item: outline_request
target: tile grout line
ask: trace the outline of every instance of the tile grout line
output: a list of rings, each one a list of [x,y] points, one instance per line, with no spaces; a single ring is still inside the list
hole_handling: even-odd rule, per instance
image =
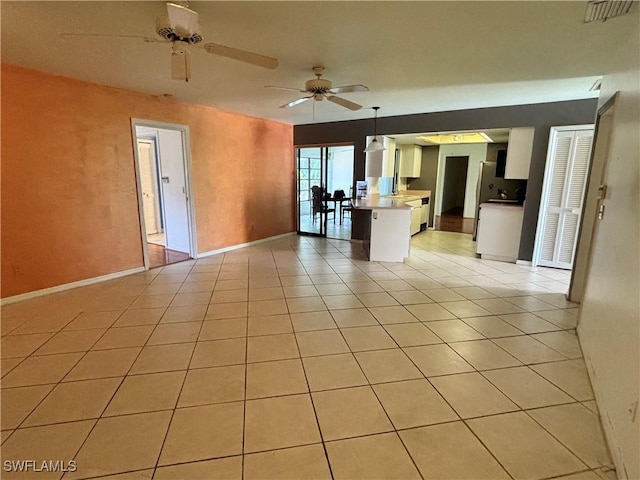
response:
[[[19,429],[38,408],[39,408],[58,386],[62,384],[64,379],[79,363],[87,355],[90,349],[81,356],[78,359],[68,371],[56,383],[45,384],[27,385],[21,387],[26,387],[42,385],[54,385],[51,389],[41,400],[23,419],[14,430],[15,431]],[[81,311],[59,330],[60,331],[80,316],[83,312]],[[108,330],[106,328],[102,335],[92,344],[91,348],[105,335]],[[35,352],[33,352],[28,356],[24,360],[31,358]],[[57,334],[56,333],[46,342],[38,348],[43,346]],[[19,386],[9,388],[22,388]],[[70,353],[64,353],[61,355],[68,354]]]
[[[153,468],[152,479],[155,477],[159,464],[173,421],[183,390],[187,380],[190,365],[194,357],[197,345],[197,341],[204,325],[204,320],[201,320],[200,327],[196,341],[190,355],[185,372],[174,406],[171,410],[171,414],[158,452],[154,466],[148,468]],[[156,329],[160,325],[160,321],[158,323],[147,340],[148,343]],[[209,295],[210,299],[214,292],[212,291]],[[191,272],[196,264],[194,264],[189,272]],[[135,364],[135,360],[131,367]],[[185,278],[188,278],[188,274]],[[164,371],[159,373],[165,373]],[[216,280],[217,282],[217,275]]]
[[[247,401],[248,367],[249,333],[248,316],[247,316],[246,325],[244,367],[243,411],[242,432],[241,459],[241,480],[245,478],[245,454],[246,437]],[[247,295],[249,299],[250,279],[248,277],[247,286]],[[247,315],[248,315],[248,307],[247,305]]]
[[[247,330],[247,334],[245,336],[245,382],[245,409],[246,407],[246,385],[247,367],[248,364],[247,359],[247,347],[249,336]],[[383,330],[387,332],[387,335],[390,335],[385,327],[386,324],[381,324],[377,319],[375,320],[379,323],[378,324],[377,326],[381,326],[383,329]],[[161,322],[157,322],[154,328],[146,343],[148,343],[149,340],[153,334],[160,323]],[[338,266],[333,264],[331,261],[326,261],[325,259],[325,262],[332,270],[334,266]],[[328,312],[332,317],[332,311],[327,308],[327,305],[325,301],[324,303],[324,299],[322,299],[326,309],[322,311],[328,311]],[[200,330],[201,332],[204,324],[204,321],[206,321],[206,316],[201,322]],[[292,332],[296,341],[296,345],[297,343],[297,338],[296,333],[299,333],[294,330]],[[347,341],[347,345],[350,351],[351,351],[351,355],[354,356],[353,353],[353,351],[351,347]],[[342,334],[342,329],[345,328],[345,329],[350,327],[340,327],[336,328],[339,330],[341,334]],[[195,344],[194,346],[194,350],[192,350],[191,354],[191,358],[192,360],[195,350]],[[300,357],[299,345],[298,348],[298,354],[301,361],[302,359],[301,355]],[[428,328],[428,324],[427,326],[424,322],[420,322],[422,325]],[[396,338],[391,337],[398,346],[399,346],[398,342],[394,339]],[[190,369],[190,365],[191,361],[190,359],[189,366],[187,367],[187,371],[191,370]],[[307,380],[307,386],[309,389],[308,380],[306,377],[306,370],[305,373],[305,377]],[[111,329],[112,328],[116,328],[111,325],[107,331]],[[320,297],[331,296],[329,295],[320,295]],[[475,371],[480,373],[483,371],[480,371],[474,368]],[[371,389],[372,387],[371,382],[369,380],[369,385]],[[366,308],[368,312],[369,311],[369,307],[366,307],[366,304],[364,308]],[[288,316],[289,314],[290,323],[291,321],[291,315],[289,312]],[[554,350],[553,347],[551,347],[545,344],[545,345],[553,350]],[[183,387],[186,377],[186,373],[185,375],[185,379],[183,379]],[[445,342],[442,344],[445,344],[449,346],[449,343]],[[281,282],[281,278],[279,274],[278,274],[278,278],[279,278]],[[504,298],[500,298],[503,300],[508,301],[508,300]],[[198,344],[199,338],[196,341],[196,345]],[[340,276],[341,274],[338,274],[334,269],[334,272]],[[408,279],[402,278],[402,280],[406,281]],[[342,335],[342,337],[344,341],[345,340],[344,335]],[[316,421],[318,422],[317,416],[317,412],[316,415]],[[386,291],[385,292],[385,293],[390,294],[390,292]],[[273,257],[273,251],[272,249],[271,254]],[[213,289],[211,292],[211,295],[213,295]],[[383,410],[384,410],[386,414],[386,411],[383,406]],[[344,276],[345,272],[342,272],[342,276],[343,274]],[[247,323],[248,321],[248,316],[246,319]],[[174,407],[174,411],[178,407]],[[129,373],[127,373],[126,376],[129,376]],[[176,294],[177,296],[177,291],[175,295],[174,293],[174,298]],[[182,343],[188,343],[186,342],[179,342]],[[223,270],[219,270],[220,273]],[[184,286],[184,284],[186,282],[182,282]],[[539,342],[543,344],[545,343],[543,342]],[[244,430],[244,424],[243,426],[243,432]],[[325,450],[325,456],[326,454],[326,448]],[[565,361],[563,360],[557,360],[560,361]],[[246,419],[243,419],[243,423],[245,420]],[[350,273],[345,273],[348,275]],[[460,319],[463,321],[464,321],[464,319]],[[471,325],[469,326],[472,328],[473,328]],[[179,393],[178,400],[180,395]],[[450,288],[452,287],[448,287],[446,288]],[[414,290],[418,290],[416,289],[414,288]],[[210,295],[210,299],[211,301],[211,297]],[[410,323],[414,323],[416,322],[412,322]],[[270,335],[274,335],[276,334],[272,334]],[[138,357],[140,353],[141,352],[139,352]],[[414,361],[410,359],[412,362]],[[378,401],[379,402],[380,402],[379,398]],[[315,409],[314,407],[314,411],[315,413]],[[341,279],[343,278],[341,277],[340,277]],[[211,303],[208,304],[211,305]],[[403,305],[402,305],[403,307],[405,306]],[[436,334],[435,334],[436,336],[438,335]],[[489,340],[491,340],[490,337]],[[116,392],[118,390],[117,388]],[[403,270],[398,270],[401,271]],[[307,275],[310,276],[312,275]],[[285,303],[286,305],[286,300]],[[125,311],[127,310],[126,308]],[[54,335],[55,337],[55,332]],[[134,362],[135,364],[135,359]],[[548,362],[543,362],[546,363]],[[74,368],[73,366],[72,369]],[[393,382],[388,382],[391,383]],[[375,389],[374,392],[375,394]],[[319,424],[318,427],[319,429]],[[324,445],[324,440],[323,443]]]
[[[329,457],[328,452],[320,424],[315,403],[313,398],[312,391],[310,386],[306,369],[302,356],[300,356],[300,361],[308,390],[308,394],[314,414],[318,431],[320,437],[320,441],[324,452],[324,457],[327,463],[330,475],[332,480],[335,479],[332,466]],[[297,336],[294,333],[294,339],[295,339],[299,354],[301,355]],[[293,327],[293,321],[292,323],[292,329]]]

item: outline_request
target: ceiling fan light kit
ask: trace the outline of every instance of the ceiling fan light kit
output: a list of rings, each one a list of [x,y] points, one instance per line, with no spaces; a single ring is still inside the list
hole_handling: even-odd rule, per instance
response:
[[[200,33],[199,17],[198,13],[184,6],[177,5],[172,3],[167,3],[167,13],[159,17],[156,21],[156,32],[162,37],[173,42],[178,41],[190,44],[200,43],[203,39]]]
[[[364,150],[364,152],[368,153],[378,151],[386,150],[383,144],[377,140],[377,113],[380,107],[376,106],[371,108],[374,110],[374,137]]]

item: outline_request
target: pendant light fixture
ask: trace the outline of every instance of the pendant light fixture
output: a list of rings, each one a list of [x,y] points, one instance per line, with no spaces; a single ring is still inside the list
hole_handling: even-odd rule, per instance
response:
[[[367,146],[364,152],[372,152],[386,150],[382,143],[377,140],[377,113],[380,107],[376,106],[371,108],[374,110],[374,137],[371,141]]]

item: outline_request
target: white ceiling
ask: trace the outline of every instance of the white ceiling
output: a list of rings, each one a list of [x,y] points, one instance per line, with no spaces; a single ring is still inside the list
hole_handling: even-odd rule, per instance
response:
[[[600,75],[616,69],[610,52],[639,25],[636,6],[631,14],[604,22],[583,24],[586,1],[523,1],[423,2],[286,1],[278,2],[190,1],[190,8],[198,12],[205,42],[210,41],[279,58],[281,66],[272,71],[209,54],[200,48],[192,51],[192,80],[188,83],[170,80],[170,45],[131,39],[85,38],[72,40],[59,38],[58,33],[101,33],[155,36],[155,19],[166,10],[163,1],[102,2],[86,1],[55,2],[1,1],[2,61],[75,78],[156,95],[169,94],[180,100],[295,124],[368,118],[373,114],[368,108],[353,112],[329,102],[308,102],[288,110],[276,108],[300,96],[294,92],[266,89],[265,84],[302,88],[306,80],[313,78],[312,65],[326,66],[325,77],[336,85],[365,84],[371,91],[341,95],[366,107],[378,105],[382,116],[596,97],[598,93],[588,91]]]

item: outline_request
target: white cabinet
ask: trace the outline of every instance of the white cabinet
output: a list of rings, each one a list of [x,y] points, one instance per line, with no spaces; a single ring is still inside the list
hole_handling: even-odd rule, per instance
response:
[[[429,204],[424,202],[421,206],[421,217],[420,215],[421,230],[423,229],[422,225],[424,225],[424,229],[428,228],[429,214]]]
[[[402,145],[400,148],[399,175],[401,177],[417,178],[420,177],[422,160],[422,147],[415,145]]]
[[[400,209],[388,208],[372,209],[371,214],[370,247],[369,256],[370,261],[395,262],[402,262],[409,256],[410,248],[411,209],[407,208]]]
[[[406,202],[406,205],[412,207],[411,212],[411,234],[412,236],[420,232],[421,219],[422,209],[422,200],[415,200],[413,201]]]
[[[486,259],[515,263],[518,257],[524,210],[522,206],[515,206],[496,204],[481,204],[479,215],[476,252]]]
[[[523,127],[519,128],[512,128],[510,132],[508,146],[504,179],[528,179],[533,143],[534,134],[535,130],[534,127]]]

